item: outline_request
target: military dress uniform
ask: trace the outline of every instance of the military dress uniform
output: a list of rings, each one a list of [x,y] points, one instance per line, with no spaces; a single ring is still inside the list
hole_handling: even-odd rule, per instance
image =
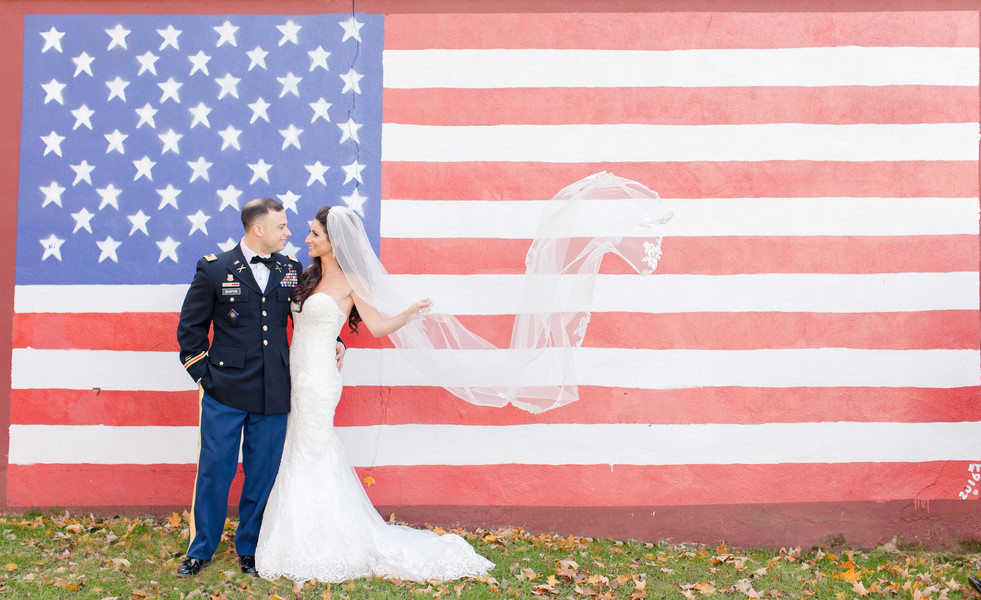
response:
[[[287,334],[291,295],[302,267],[295,258],[276,253],[264,260],[270,269],[266,287],[261,290],[240,245],[219,255],[209,255],[199,260],[194,278],[183,303],[177,332],[181,361],[192,378],[200,384],[200,442],[188,557],[209,561],[219,543],[226,518],[228,491],[237,469],[240,438],[243,469],[245,477],[239,505],[240,522],[234,542],[239,557],[254,555],[262,514],[281,461],[290,401],[289,349]],[[209,345],[209,330],[213,326],[213,340]]]

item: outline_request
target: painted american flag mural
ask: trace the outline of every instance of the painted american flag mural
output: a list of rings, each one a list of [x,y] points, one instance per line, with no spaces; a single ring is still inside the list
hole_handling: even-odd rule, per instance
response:
[[[672,507],[969,502],[976,499],[981,459],[978,215],[979,27],[977,10],[708,12],[701,10],[661,12],[427,13],[284,15],[28,15],[25,22],[7,493],[8,506],[184,506],[190,502],[197,423],[195,394],[176,357],[176,314],[197,258],[240,236],[236,204],[261,194],[283,197],[297,241],[314,209],[322,203],[358,203],[378,237],[382,260],[414,294],[431,297],[486,338],[506,346],[517,288],[540,204],[570,182],[604,169],[655,188],[674,210],[657,273],[645,278],[628,275],[609,259],[596,289],[591,323],[579,355],[581,400],[543,415],[475,407],[382,365],[390,346],[362,336],[351,338],[338,423],[375,504],[430,516],[492,514],[546,522],[552,513],[630,515],[647,535],[678,531],[658,518]]]

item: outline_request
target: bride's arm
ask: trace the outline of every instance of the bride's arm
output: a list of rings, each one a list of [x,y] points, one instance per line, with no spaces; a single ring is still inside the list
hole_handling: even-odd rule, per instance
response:
[[[374,337],[379,338],[390,334],[405,325],[418,313],[431,305],[431,299],[422,299],[417,301],[400,313],[392,317],[384,318],[371,306],[352,291],[351,297],[363,322]]]

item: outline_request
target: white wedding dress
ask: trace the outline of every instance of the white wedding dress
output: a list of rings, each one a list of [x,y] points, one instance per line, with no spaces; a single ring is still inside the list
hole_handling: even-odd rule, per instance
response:
[[[294,309],[294,334],[290,352],[291,408],[280,469],[266,506],[255,555],[258,574],[270,580],[283,576],[295,581],[338,582],[356,578],[376,576],[415,581],[446,580],[483,575],[495,565],[475,552],[461,536],[387,524],[371,504],[354,470],[346,460],[344,448],[333,427],[334,412],[342,392],[342,379],[335,362],[335,340],[346,318],[330,295],[316,292],[306,300],[300,313]]]

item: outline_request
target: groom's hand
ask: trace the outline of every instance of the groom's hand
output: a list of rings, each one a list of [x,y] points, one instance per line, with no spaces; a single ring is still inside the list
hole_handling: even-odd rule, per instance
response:
[[[336,344],[336,354],[337,368],[339,372],[342,369],[345,352],[345,347],[342,343],[338,342]]]

